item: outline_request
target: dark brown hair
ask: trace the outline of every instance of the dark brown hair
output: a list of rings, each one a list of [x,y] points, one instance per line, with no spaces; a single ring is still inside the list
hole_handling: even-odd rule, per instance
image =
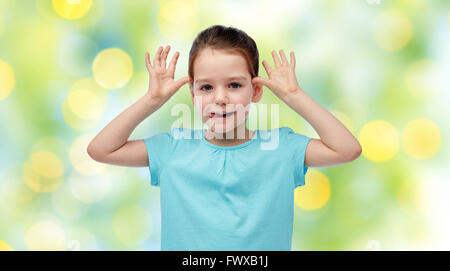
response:
[[[240,53],[246,60],[248,68],[252,78],[258,76],[259,56],[257,46],[254,40],[243,31],[234,27],[228,27],[221,25],[213,25],[198,34],[194,41],[189,54],[189,61],[188,74],[193,80],[189,83],[192,85],[194,77],[193,76],[193,64],[200,51],[206,48],[227,50]]]

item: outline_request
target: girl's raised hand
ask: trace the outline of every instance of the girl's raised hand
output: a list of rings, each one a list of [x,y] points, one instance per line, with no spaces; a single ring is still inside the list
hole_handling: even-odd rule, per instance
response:
[[[168,54],[170,50],[170,46],[168,44],[164,50],[162,46],[159,47],[155,54],[153,65],[151,65],[149,54],[150,53],[146,52],[146,66],[149,73],[149,82],[148,95],[153,99],[157,99],[163,102],[165,102],[182,86],[187,83],[191,80],[189,76],[184,77],[174,82],[174,76],[177,60],[179,56],[178,50],[173,56],[168,68],[166,70],[166,62]]]
[[[255,77],[252,79],[252,83],[260,83],[266,86],[270,89],[281,99],[285,98],[292,94],[296,93],[300,88],[297,81],[295,73],[295,57],[294,52],[290,52],[290,62],[289,64],[283,51],[284,50],[280,50],[281,60],[279,58],[274,49],[272,53],[275,65],[275,69],[272,69],[269,65],[264,59],[262,63],[269,77],[269,79],[259,77]]]

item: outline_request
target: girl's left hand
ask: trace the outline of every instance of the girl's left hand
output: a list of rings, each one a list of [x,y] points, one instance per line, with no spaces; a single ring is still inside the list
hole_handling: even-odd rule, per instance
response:
[[[262,63],[269,77],[269,79],[259,77],[255,77],[252,79],[252,83],[260,83],[266,86],[274,92],[279,98],[283,100],[290,95],[298,92],[300,88],[297,81],[295,73],[295,57],[294,52],[290,52],[290,64],[289,64],[283,51],[284,50],[280,50],[280,53],[282,61],[281,62],[275,50],[273,50],[272,53],[275,65],[275,69],[272,69],[267,62],[263,59]]]

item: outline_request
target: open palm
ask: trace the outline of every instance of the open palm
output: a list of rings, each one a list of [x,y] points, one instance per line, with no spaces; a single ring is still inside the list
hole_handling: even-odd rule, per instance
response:
[[[295,72],[295,56],[293,52],[290,53],[290,64],[287,60],[283,50],[280,50],[281,60],[273,49],[272,54],[275,65],[275,69],[272,69],[268,63],[264,59],[262,63],[269,77],[269,79],[259,77],[255,77],[252,79],[252,83],[260,83],[266,86],[274,92],[279,98],[283,99],[288,96],[298,91],[299,87],[296,77]]]
[[[174,76],[176,64],[179,55],[178,51],[174,54],[168,68],[166,68],[166,62],[168,54],[171,46],[167,45],[164,51],[161,45],[155,54],[154,61],[153,65],[151,65],[149,54],[147,51],[146,56],[146,66],[149,73],[149,88],[148,90],[149,94],[152,98],[161,99],[165,101],[169,99],[181,86],[190,81],[190,77],[188,76],[182,78],[174,82]]]

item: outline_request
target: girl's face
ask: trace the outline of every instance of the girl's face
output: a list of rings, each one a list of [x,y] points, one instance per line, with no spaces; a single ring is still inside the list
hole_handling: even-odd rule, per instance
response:
[[[262,86],[260,85],[251,83],[251,75],[248,70],[247,63],[244,57],[240,53],[216,49],[207,48],[198,53],[193,65],[194,75],[192,87],[190,84],[192,99],[194,105],[201,114],[202,121],[207,123],[212,132],[224,134],[236,130],[238,126],[245,125],[251,101],[252,102],[258,102],[262,96]],[[223,117],[226,112],[227,116]]]

